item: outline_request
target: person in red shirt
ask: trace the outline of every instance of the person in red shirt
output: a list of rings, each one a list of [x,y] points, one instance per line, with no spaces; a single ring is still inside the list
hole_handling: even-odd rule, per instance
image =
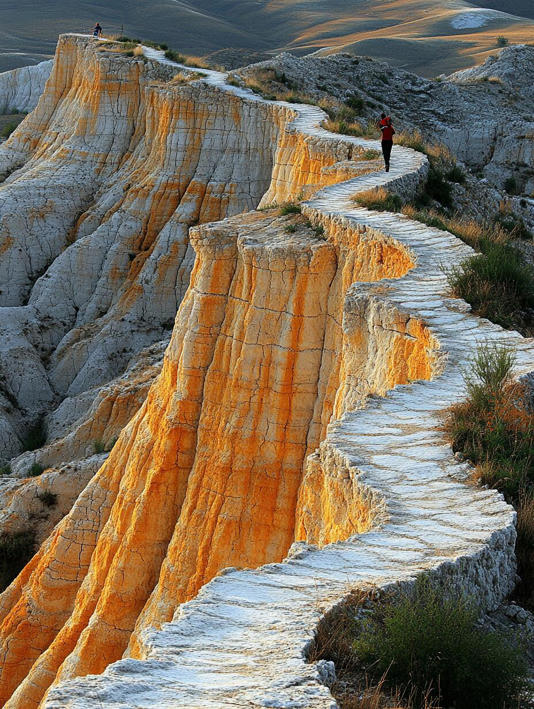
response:
[[[393,136],[395,133],[391,118],[384,113],[382,113],[379,125],[382,135],[381,141],[382,151],[384,159],[386,172],[389,172],[390,168],[390,159],[393,143]]]

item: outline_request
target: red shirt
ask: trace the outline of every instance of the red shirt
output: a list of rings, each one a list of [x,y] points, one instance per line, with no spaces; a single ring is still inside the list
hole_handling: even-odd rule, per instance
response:
[[[388,141],[392,140],[395,132],[393,127],[391,123],[391,118],[387,117],[387,118],[380,120],[380,127],[382,134],[382,141]]]

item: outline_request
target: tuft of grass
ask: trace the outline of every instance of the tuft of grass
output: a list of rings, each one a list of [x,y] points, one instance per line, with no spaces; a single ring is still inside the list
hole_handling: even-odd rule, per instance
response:
[[[467,399],[449,408],[445,421],[445,428],[451,440],[453,449],[461,452],[477,466],[475,478],[484,483],[500,490],[517,510],[517,535],[516,550],[521,581],[517,590],[518,597],[527,606],[534,609],[534,413],[529,405],[528,393],[524,385],[513,380],[514,352],[504,347],[483,346],[478,349],[469,369],[464,375],[467,387]]]
[[[185,64],[186,60],[186,57],[178,52],[172,49],[166,49],[164,54],[165,58],[171,61],[181,64]]]
[[[280,215],[283,216],[293,214],[300,214],[302,210],[300,205],[293,203],[286,203],[280,207]]]
[[[359,157],[364,160],[368,160],[369,161],[377,159],[380,157],[380,152],[376,150],[370,149],[366,150],[362,153],[362,154],[357,157]]]
[[[527,666],[523,648],[514,642],[511,637],[498,632],[486,632],[477,626],[478,612],[474,603],[464,596],[449,591],[447,595],[433,588],[425,576],[417,578],[413,592],[401,593],[397,599],[377,607],[360,623],[360,632],[353,643],[353,650],[371,676],[379,680],[387,673],[387,683],[397,687],[411,687],[415,692],[416,700],[421,701],[430,692],[444,706],[454,706],[458,709],[488,709],[516,707],[527,678]]]
[[[30,530],[11,534],[3,532],[0,536],[0,591],[4,590],[18,574],[30,559],[35,551],[35,534]]]
[[[57,494],[53,493],[48,490],[46,490],[41,493],[37,493],[37,498],[47,507],[51,508],[57,505]]]
[[[447,277],[452,293],[470,303],[475,313],[492,321],[506,328],[515,328],[528,335],[532,330],[532,317],[531,313],[534,308],[534,270],[524,262],[517,250],[507,244],[498,243],[487,239],[481,239],[478,245],[482,253],[469,258],[447,271]]]
[[[403,204],[401,197],[396,194],[387,192],[384,188],[378,188],[365,191],[355,195],[354,200],[358,205],[374,211],[382,211],[397,212],[401,211]]]
[[[141,46],[136,46],[133,50],[133,56],[137,57],[141,57],[144,56],[143,49]]]
[[[533,236],[529,229],[527,228],[523,219],[515,214],[507,203],[502,203],[493,223],[510,235],[510,238],[529,240],[533,238]]]
[[[30,467],[28,471],[28,476],[32,477],[36,477],[40,475],[44,472],[45,468],[43,465],[37,462],[34,462]]]
[[[291,234],[295,233],[297,230],[297,226],[294,224],[290,224],[285,227],[285,232]]]

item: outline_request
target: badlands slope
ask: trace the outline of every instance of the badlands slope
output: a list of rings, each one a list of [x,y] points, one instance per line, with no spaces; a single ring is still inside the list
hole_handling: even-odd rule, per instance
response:
[[[376,142],[333,135],[318,127],[324,115],[317,107],[268,102],[225,81],[216,71],[184,84],[158,53],[147,49],[147,61],[118,54],[108,45],[75,35],[60,38],[53,71],[37,107],[0,149],[2,268],[3,455],[9,459],[37,415],[43,415],[49,437],[44,448],[11,461],[16,475],[23,476],[33,458],[58,467],[10,492],[12,514],[0,521],[5,533],[39,482],[67,489],[64,517],[44,538],[38,552],[0,597],[0,698],[6,707],[222,707],[227,705],[333,707],[326,682],[333,668],[306,663],[305,652],[321,613],[344,598],[354,585],[383,587],[426,571],[437,581],[465,588],[490,609],[509,593],[515,583],[514,513],[497,493],[464,485],[465,466],[456,462],[438,427],[442,410],[465,394],[461,370],[480,341],[502,342],[518,349],[517,375],[534,369],[534,343],[471,315],[465,303],[449,298],[442,266],[455,264],[472,251],[452,236],[397,215],[377,214],[355,206],[352,195],[375,186],[389,186],[407,197],[414,195],[429,170],[425,156],[398,146],[388,175],[363,155]],[[60,465],[73,450],[86,457],[97,439],[112,450],[86,458],[85,477]],[[304,198],[304,219],[255,208]]]
[[[78,0],[72,2],[58,1],[38,8],[32,0],[21,0],[15,4],[2,8],[3,42],[0,52],[0,71],[39,61],[43,54],[53,54],[55,36],[64,31],[87,32],[98,19],[106,31],[164,42],[182,51],[198,55],[230,47],[275,53],[286,50],[301,54],[317,51],[339,51],[343,48],[356,54],[372,56],[426,76],[448,73],[480,62],[495,49],[497,36],[504,35],[514,44],[534,41],[534,24],[530,0],[490,0],[486,3],[463,0],[331,0],[326,3],[321,0],[197,0],[193,3],[164,0],[157,2],[112,0],[104,6],[94,6]]]

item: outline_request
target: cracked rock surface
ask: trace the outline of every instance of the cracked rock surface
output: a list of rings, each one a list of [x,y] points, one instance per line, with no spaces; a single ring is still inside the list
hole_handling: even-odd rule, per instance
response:
[[[489,340],[517,348],[517,375],[533,370],[534,343],[471,315],[465,303],[448,297],[444,270],[473,252],[451,235],[394,214],[374,213],[355,205],[353,195],[381,185],[409,197],[415,192],[429,169],[424,155],[396,146],[390,173],[346,170],[374,142],[331,135],[318,126],[324,115],[316,107],[268,103],[242,89],[225,85],[225,75],[206,71],[206,79],[177,90],[160,78],[135,101],[160,108],[147,125],[158,126],[149,153],[164,144],[165,159],[186,161],[210,154],[212,174],[240,166],[241,186],[210,199],[212,221],[232,213],[233,200],[242,195],[238,210],[307,197],[302,217],[286,218],[273,211],[253,212],[191,229],[191,281],[180,304],[161,372],[105,461],[27,566],[0,598],[0,688],[5,707],[222,707],[227,706],[334,707],[322,665],[306,664],[305,653],[319,617],[357,586],[387,587],[426,571],[442,584],[454,584],[478,596],[483,607],[494,610],[515,584],[514,513],[498,493],[458,482],[460,468],[439,427],[442,410],[465,395],[461,370],[478,344]],[[76,222],[83,233],[62,254],[100,232],[105,243],[115,204],[127,231],[134,212],[141,221],[161,173],[137,182],[132,201],[117,196],[143,138],[108,171],[102,155],[103,180],[90,214]],[[67,333],[51,354],[47,380],[68,396],[80,396],[93,382],[87,357],[102,339],[99,319],[89,318],[94,293],[70,283],[72,298],[89,296],[79,307],[82,335]],[[99,50],[89,39],[64,37],[56,63],[57,78],[72,72],[72,103],[95,100],[80,65]],[[103,49],[106,103],[117,63],[128,86],[146,71],[172,72],[160,53],[147,51],[151,64],[111,56]],[[136,331],[129,314],[167,307],[153,276],[127,298],[128,327]],[[45,284],[27,285],[20,278],[19,289],[31,288],[28,305],[9,305],[14,340]],[[12,173],[0,196],[29,171],[31,187],[39,194],[39,156],[33,153],[21,173]],[[188,141],[170,129],[177,110],[181,127],[198,120],[204,128]],[[25,122],[7,146],[6,158],[23,153]],[[81,160],[80,145],[60,145],[48,134],[56,152]],[[112,276],[106,268],[91,287],[100,294]],[[143,176],[151,163],[144,147],[137,174]],[[62,53],[78,55],[79,61],[62,69]],[[131,108],[118,106],[119,124],[128,123]],[[164,199],[150,213],[156,221],[167,203]],[[108,354],[123,345],[120,336],[108,343]],[[156,274],[166,250],[150,266]],[[215,132],[208,130],[214,104]],[[53,311],[50,291],[43,302]],[[54,221],[55,207],[42,217]]]

